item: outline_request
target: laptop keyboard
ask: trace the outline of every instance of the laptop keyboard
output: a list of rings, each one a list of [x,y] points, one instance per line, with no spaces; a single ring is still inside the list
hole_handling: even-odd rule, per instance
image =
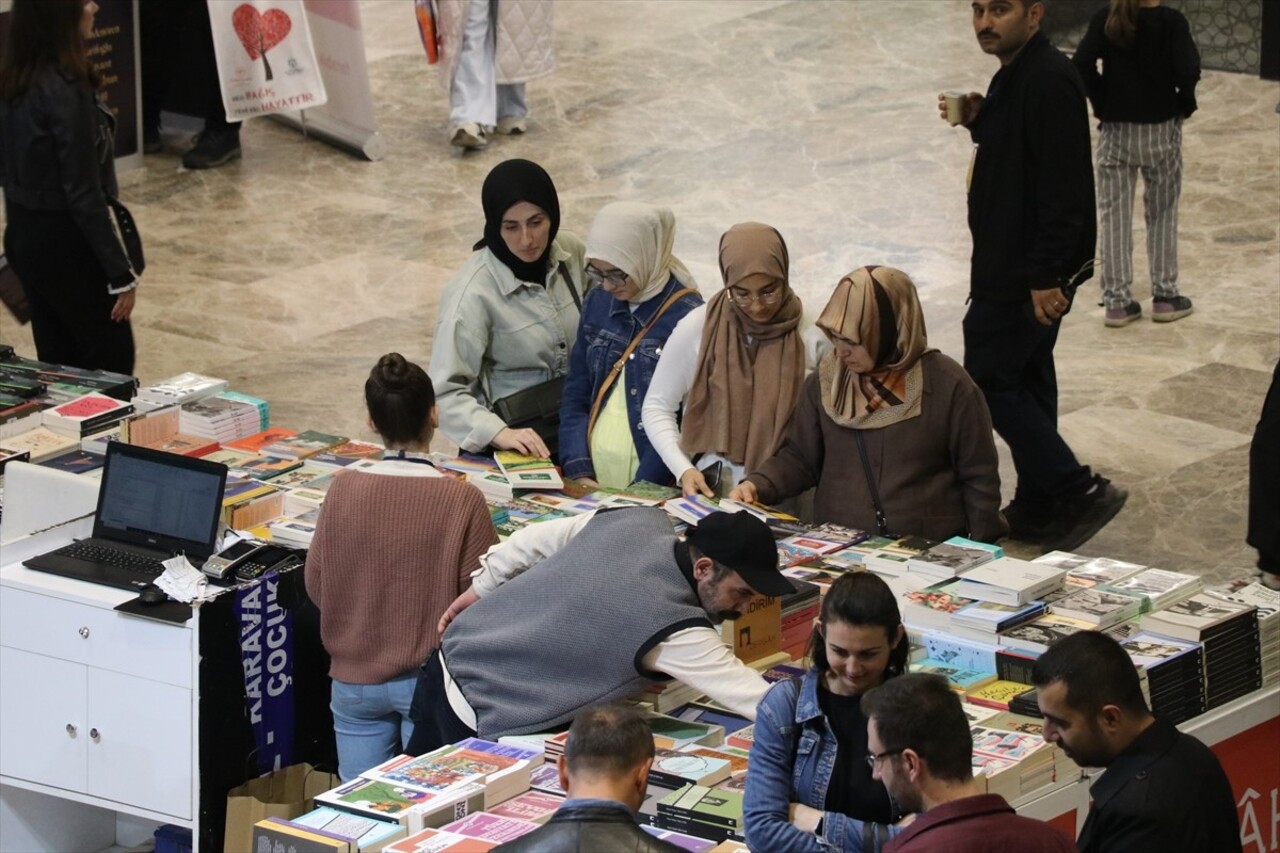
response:
[[[122,569],[154,577],[163,573],[164,567],[159,560],[120,550],[104,547],[82,541],[73,543],[55,552],[56,554],[106,564]]]

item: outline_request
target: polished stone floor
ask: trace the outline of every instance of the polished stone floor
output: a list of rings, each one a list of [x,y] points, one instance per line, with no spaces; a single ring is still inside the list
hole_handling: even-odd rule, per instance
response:
[[[448,107],[421,49],[409,4],[403,0],[362,0],[370,72],[378,117],[390,154],[378,163],[363,162],[264,119],[244,128],[244,159],[210,172],[185,172],[171,153],[147,158],[145,169],[126,178],[123,196],[141,225],[150,263],[137,308],[138,372],[145,382],[190,369],[230,378],[234,388],[271,399],[275,423],[368,437],[359,391],[369,366],[388,349],[427,362],[440,290],[481,232],[480,185],[490,167],[510,156],[542,162],[560,187],[564,227],[582,234],[599,206],[617,198],[668,204],[679,218],[677,250],[709,293],[717,284],[717,235],[734,222],[755,218],[778,226],[790,245],[795,286],[815,313],[842,273],[869,262],[901,267],[914,277],[924,300],[931,343],[959,359],[969,245],[963,194],[971,144],[937,118],[934,94],[950,87],[983,90],[997,64],[978,50],[963,0],[559,0],[556,6],[558,71],[528,87],[533,121],[525,138],[498,138],[487,151],[463,155],[444,144]],[[1057,347],[1063,430],[1081,460],[1130,489],[1130,502],[1114,523],[1081,550],[1216,578],[1243,575],[1254,559],[1243,543],[1249,439],[1280,348],[1280,86],[1246,76],[1207,71],[1200,87],[1200,110],[1185,126],[1181,261],[1183,292],[1196,300],[1196,314],[1174,324],[1105,329],[1092,283],[1066,321]],[[31,353],[29,332],[0,317],[0,338]]]

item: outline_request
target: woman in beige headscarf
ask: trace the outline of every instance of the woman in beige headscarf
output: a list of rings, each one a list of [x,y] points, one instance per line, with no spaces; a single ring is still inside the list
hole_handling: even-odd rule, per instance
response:
[[[772,503],[816,486],[813,519],[884,534],[919,535],[939,541],[959,534],[990,543],[1007,534],[1007,526],[999,511],[1000,485],[991,421],[982,393],[957,362],[928,346],[924,320],[914,284],[899,269],[863,267],[842,278],[817,323],[835,347],[806,382],[779,452],[755,467],[731,495],[737,499]]]
[[[690,312],[674,330],[655,372],[643,409],[643,429],[686,494],[715,495],[717,477],[706,474],[714,470],[726,488],[773,453],[780,442],[817,348],[804,337],[801,299],[790,289],[788,249],[779,232],[771,226],[750,222],[733,226],[721,237],[719,259],[725,287],[704,307]],[[683,423],[676,419],[683,405]]]
[[[674,481],[641,426],[641,407],[664,345],[680,319],[703,303],[692,275],[674,255],[675,219],[670,209],[632,201],[608,204],[596,216],[586,239],[586,274],[591,288],[585,298],[562,400],[560,420],[560,457],[565,475],[590,484],[622,489],[637,479],[667,484]]]

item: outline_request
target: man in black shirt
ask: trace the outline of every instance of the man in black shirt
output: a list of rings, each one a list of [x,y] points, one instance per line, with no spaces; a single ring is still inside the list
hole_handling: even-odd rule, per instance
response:
[[[1044,722],[1044,736],[1081,766],[1107,768],[1091,788],[1092,807],[1077,842],[1079,853],[1120,853],[1124,851],[1178,851],[1182,853],[1240,853],[1242,845],[1235,801],[1229,781],[1213,751],[1192,736],[1179,732],[1173,724],[1153,717],[1143,697],[1136,669],[1127,653],[1108,635],[1092,631],[1077,633],[1056,643],[1034,663],[1032,676]]]
[[[1042,543],[1048,549],[1071,550],[1089,539],[1118,513],[1128,494],[1080,464],[1057,430],[1057,385],[1053,353],[1061,318],[1069,311],[1076,287],[1091,276],[1096,237],[1094,185],[1085,92],[1075,67],[1038,31],[1045,5],[1037,0],[972,0],[973,23],[981,49],[1001,61],[985,97],[973,92],[964,98],[961,123],[968,128],[976,145],[968,195],[969,225],[973,237],[970,306],[964,321],[965,367],[985,394],[995,429],[1011,448],[1018,481],[1013,502],[1004,510],[1015,538]]]

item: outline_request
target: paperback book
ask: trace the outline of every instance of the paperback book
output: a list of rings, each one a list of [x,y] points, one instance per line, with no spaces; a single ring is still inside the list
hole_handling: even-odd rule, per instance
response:
[[[513,488],[526,489],[561,489],[565,484],[551,460],[547,458],[535,457],[508,450],[500,450],[495,453],[495,460],[502,472],[506,476]]]

